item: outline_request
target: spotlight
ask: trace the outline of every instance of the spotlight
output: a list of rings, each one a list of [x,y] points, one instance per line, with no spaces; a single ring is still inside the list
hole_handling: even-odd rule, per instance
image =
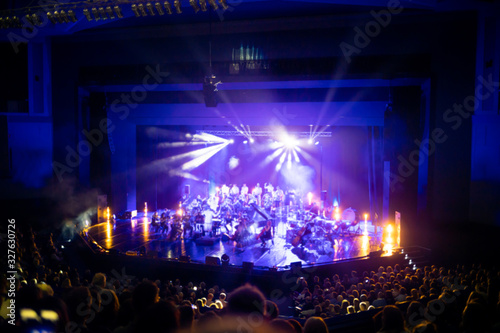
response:
[[[34,26],[34,24],[30,15],[28,14],[26,14],[24,18],[24,20],[28,23],[30,24],[28,25]],[[0,28],[2,28],[2,24],[0,21]]]
[[[218,6],[216,2],[214,1],[216,0],[208,0],[209,3],[212,7],[214,11],[218,10]]]
[[[250,138],[249,142],[252,143],[256,142],[255,141],[255,139],[254,138]]]
[[[47,17],[53,24],[57,24],[57,23],[56,19],[52,13],[48,12],[47,13]],[[7,17],[8,22],[11,20]]]
[[[311,139],[312,138],[308,139],[308,144],[312,145],[313,144],[313,140]]]
[[[155,5],[155,7],[158,12],[160,16],[164,15],[164,12],[160,3],[158,2],[156,2]]]
[[[115,16],[113,11],[111,7],[109,6],[107,6],[106,9],[106,11],[110,19],[115,19]]]
[[[139,4],[138,7],[140,12],[143,17],[146,17],[147,15],[147,13],[146,12],[143,4]]]
[[[86,17],[88,21],[92,21],[92,18],[88,9],[84,9],[83,12],[84,16]]]
[[[196,14],[200,9],[201,8],[197,5],[196,0],[189,0],[189,2],[193,9]]]
[[[0,28],[7,28],[6,22],[5,21],[3,17],[0,17]]]
[[[234,139],[230,139],[228,142],[230,143],[228,144],[233,144],[234,143]]]
[[[136,4],[133,4],[131,7],[131,9],[134,13],[136,17],[140,17],[140,13],[139,12]]]
[[[207,7],[206,0],[200,0],[200,5],[201,9],[203,12],[207,11]]]
[[[69,19],[66,12],[63,10],[60,11],[60,15],[61,21],[62,19],[65,23],[69,23]]]
[[[98,11],[99,11],[100,16],[102,20],[106,20],[108,19],[106,15],[105,11],[103,7],[99,7]]]
[[[77,22],[77,19],[75,14],[73,10],[69,9],[71,10],[68,10],[68,15],[69,17],[72,22]],[[36,16],[34,13],[33,16]]]
[[[56,20],[57,18],[57,22],[59,23],[63,23],[63,20],[59,12],[58,11],[54,11],[53,16]]]
[[[181,14],[182,12],[180,0],[174,0],[174,6],[176,10],[177,14]]]
[[[94,9],[93,7],[91,11],[93,15],[93,16],[96,21],[100,20],[100,15],[99,17],[98,9],[94,7]]]
[[[18,17],[17,16],[13,16],[12,19],[12,27],[17,28],[18,28],[22,27],[21,23]]]
[[[318,141],[317,141],[314,143],[316,146],[319,145],[320,142]]]
[[[244,140],[243,143],[244,144],[248,144],[248,140]]]
[[[115,12],[117,17],[119,18],[123,18],[123,15],[120,7],[116,5],[116,6],[113,7],[114,11]]]
[[[171,5],[170,5],[169,1],[165,1],[164,3],[164,7],[166,11],[170,16],[172,13]]]
[[[224,9],[222,10],[226,10],[230,7],[227,4],[227,0],[219,0],[219,2],[221,6]]]
[[[149,1],[146,5],[148,11],[151,16],[155,16],[155,12],[154,12],[152,4]]]

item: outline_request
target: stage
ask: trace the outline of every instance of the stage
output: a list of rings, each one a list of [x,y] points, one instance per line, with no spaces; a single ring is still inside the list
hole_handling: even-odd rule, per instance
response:
[[[253,263],[253,267],[265,269],[274,268],[278,270],[288,268],[290,264],[299,262],[303,265],[329,264],[344,260],[367,257],[372,252],[380,250],[380,244],[382,237],[382,229],[374,227],[371,221],[362,221],[351,227],[335,228],[340,222],[320,220],[310,222],[313,232],[308,236],[304,235],[303,239],[292,232],[292,225],[297,230],[305,230],[305,222],[296,224],[283,218],[275,220],[274,237],[263,244],[257,237],[262,229],[261,223],[255,223],[249,227],[249,236],[243,245],[231,239],[232,230],[223,226],[214,231],[212,235],[208,231],[204,234],[193,232],[171,239],[168,234],[153,227],[152,222],[152,212],[147,214],[141,213],[137,216],[130,219],[101,223],[86,228],[83,233],[88,241],[98,245],[101,250],[133,256],[145,255],[152,257],[196,263],[205,264],[208,257],[213,257],[211,264],[220,264],[219,259],[225,254],[229,265],[240,267],[247,263]]]

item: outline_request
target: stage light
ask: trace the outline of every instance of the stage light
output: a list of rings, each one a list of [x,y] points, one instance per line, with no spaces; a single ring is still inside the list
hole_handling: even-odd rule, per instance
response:
[[[68,15],[71,21],[73,22],[77,22],[77,19],[75,14],[73,10],[69,9],[71,10],[68,10]],[[34,14],[32,15],[36,17],[36,15]]]
[[[99,7],[98,11],[99,11],[100,16],[102,20],[107,20],[108,18],[103,7]]]
[[[228,144],[233,144],[234,143],[234,139],[230,139],[228,142],[230,143]]]
[[[171,3],[170,5],[169,1],[165,1],[164,3],[164,7],[167,13],[170,15],[172,14]]]
[[[181,14],[182,12],[180,0],[174,0],[174,6],[176,10],[177,14]]]
[[[293,149],[298,143],[298,142],[295,138],[290,136],[286,136],[283,141],[283,144],[289,149]]]
[[[214,11],[218,10],[218,6],[216,2],[214,1],[216,0],[208,0],[209,3],[212,7]]]
[[[248,144],[248,140],[244,140],[243,143],[244,144]]]
[[[316,146],[319,145],[320,142],[318,141],[317,141],[314,143]]]
[[[195,13],[199,12],[200,9],[197,3],[196,4],[196,0],[189,0],[189,2],[193,9]]]
[[[313,140],[312,139],[308,139],[308,144],[312,145],[313,144]]]
[[[48,12],[47,13],[47,17],[53,24],[57,24],[57,23],[56,19],[52,13]],[[8,18],[7,16],[7,20],[11,20]]]
[[[251,138],[250,137],[250,141],[249,139],[250,143],[254,143],[255,141],[255,139]]]
[[[63,10],[60,11],[60,16],[62,20],[66,23],[69,23],[69,19],[66,12]]]
[[[201,9],[203,12],[207,11],[207,7],[206,0],[201,0],[199,1]]]
[[[94,7],[94,8],[91,9],[91,14],[92,12],[93,17],[96,21],[100,20],[100,15],[99,17],[98,9]]]
[[[133,4],[131,7],[131,9],[134,13],[136,17],[140,17],[140,14],[136,4]]]
[[[106,9],[106,11],[108,15],[111,20],[116,18],[115,17],[115,16],[113,11],[111,7],[109,6],[107,6]]]
[[[120,7],[116,5],[113,8],[115,13],[117,14],[115,15],[119,18],[123,18],[123,15]]]
[[[223,10],[227,10],[229,7],[227,3],[227,0],[219,0],[219,2],[220,4],[223,9]]]
[[[56,21],[57,19],[57,23],[62,23],[62,20],[58,11],[54,11],[53,16],[55,19]]]
[[[155,5],[155,7],[160,16],[163,16],[164,14],[164,12],[160,3],[158,2],[156,2]]]
[[[83,12],[84,16],[86,17],[88,21],[92,21],[93,20],[88,9],[84,9]],[[47,14],[49,14],[48,12]]]
[[[146,5],[146,7],[148,11],[151,16],[155,16],[155,13],[152,5],[149,1]]]
[[[143,4],[139,4],[138,7],[139,10],[142,16],[145,17],[147,16],[147,13],[146,12]]]

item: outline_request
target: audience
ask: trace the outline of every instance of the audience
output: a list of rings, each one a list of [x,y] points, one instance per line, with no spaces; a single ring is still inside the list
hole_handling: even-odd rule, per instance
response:
[[[17,241],[18,272],[16,302],[19,307],[30,307],[34,309],[50,309],[56,313],[59,319],[54,328],[55,332],[122,333],[151,332],[184,332],[188,333],[234,331],[234,327],[241,327],[242,331],[267,327],[269,332],[299,333],[335,331],[336,318],[350,318],[351,322],[371,320],[370,328],[364,327],[364,332],[436,332],[443,333],[500,332],[500,276],[497,270],[488,270],[479,266],[467,267],[463,266],[447,267],[428,266],[414,270],[408,266],[378,267],[375,271],[325,276],[312,276],[308,279],[299,278],[290,296],[291,308],[299,309],[294,318],[281,316],[278,305],[268,299],[257,286],[247,284],[228,291],[216,285],[210,288],[205,282],[183,284],[178,278],[174,283],[157,280],[123,278],[110,280],[104,272],[79,271],[65,264],[63,254],[58,252],[51,235],[45,241],[30,229],[24,233],[19,231]],[[6,327],[7,283],[4,275],[1,281],[1,315],[0,328]]]

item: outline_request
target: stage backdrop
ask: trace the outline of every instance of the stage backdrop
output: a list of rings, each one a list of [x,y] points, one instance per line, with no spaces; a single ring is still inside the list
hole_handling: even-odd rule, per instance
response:
[[[311,145],[306,138],[298,140],[295,150],[285,148],[280,150],[278,137],[255,137],[253,143],[243,136],[225,137],[217,144],[217,138],[198,137],[196,133],[202,131],[203,127],[163,126],[137,126],[137,206],[140,211],[147,201],[149,209],[177,208],[187,184],[192,198],[198,195],[205,197],[224,184],[235,184],[239,187],[246,183],[251,191],[257,183],[272,183],[274,187],[279,186],[285,190],[293,189],[301,193],[305,197],[309,191],[314,195],[314,201],[319,202],[321,190],[327,191],[326,203],[330,205],[336,200],[342,208],[353,207],[361,213],[368,212],[370,208],[369,191],[369,155],[372,149],[379,146],[379,141],[372,145],[371,127],[333,127],[329,129],[330,137],[317,138]],[[380,174],[379,166],[381,159],[376,148],[375,155],[376,175]],[[309,131],[309,126],[301,128],[287,128],[288,131]],[[210,130],[235,130],[226,127]],[[262,130],[253,126],[252,131]],[[231,139],[234,143],[222,143]]]

